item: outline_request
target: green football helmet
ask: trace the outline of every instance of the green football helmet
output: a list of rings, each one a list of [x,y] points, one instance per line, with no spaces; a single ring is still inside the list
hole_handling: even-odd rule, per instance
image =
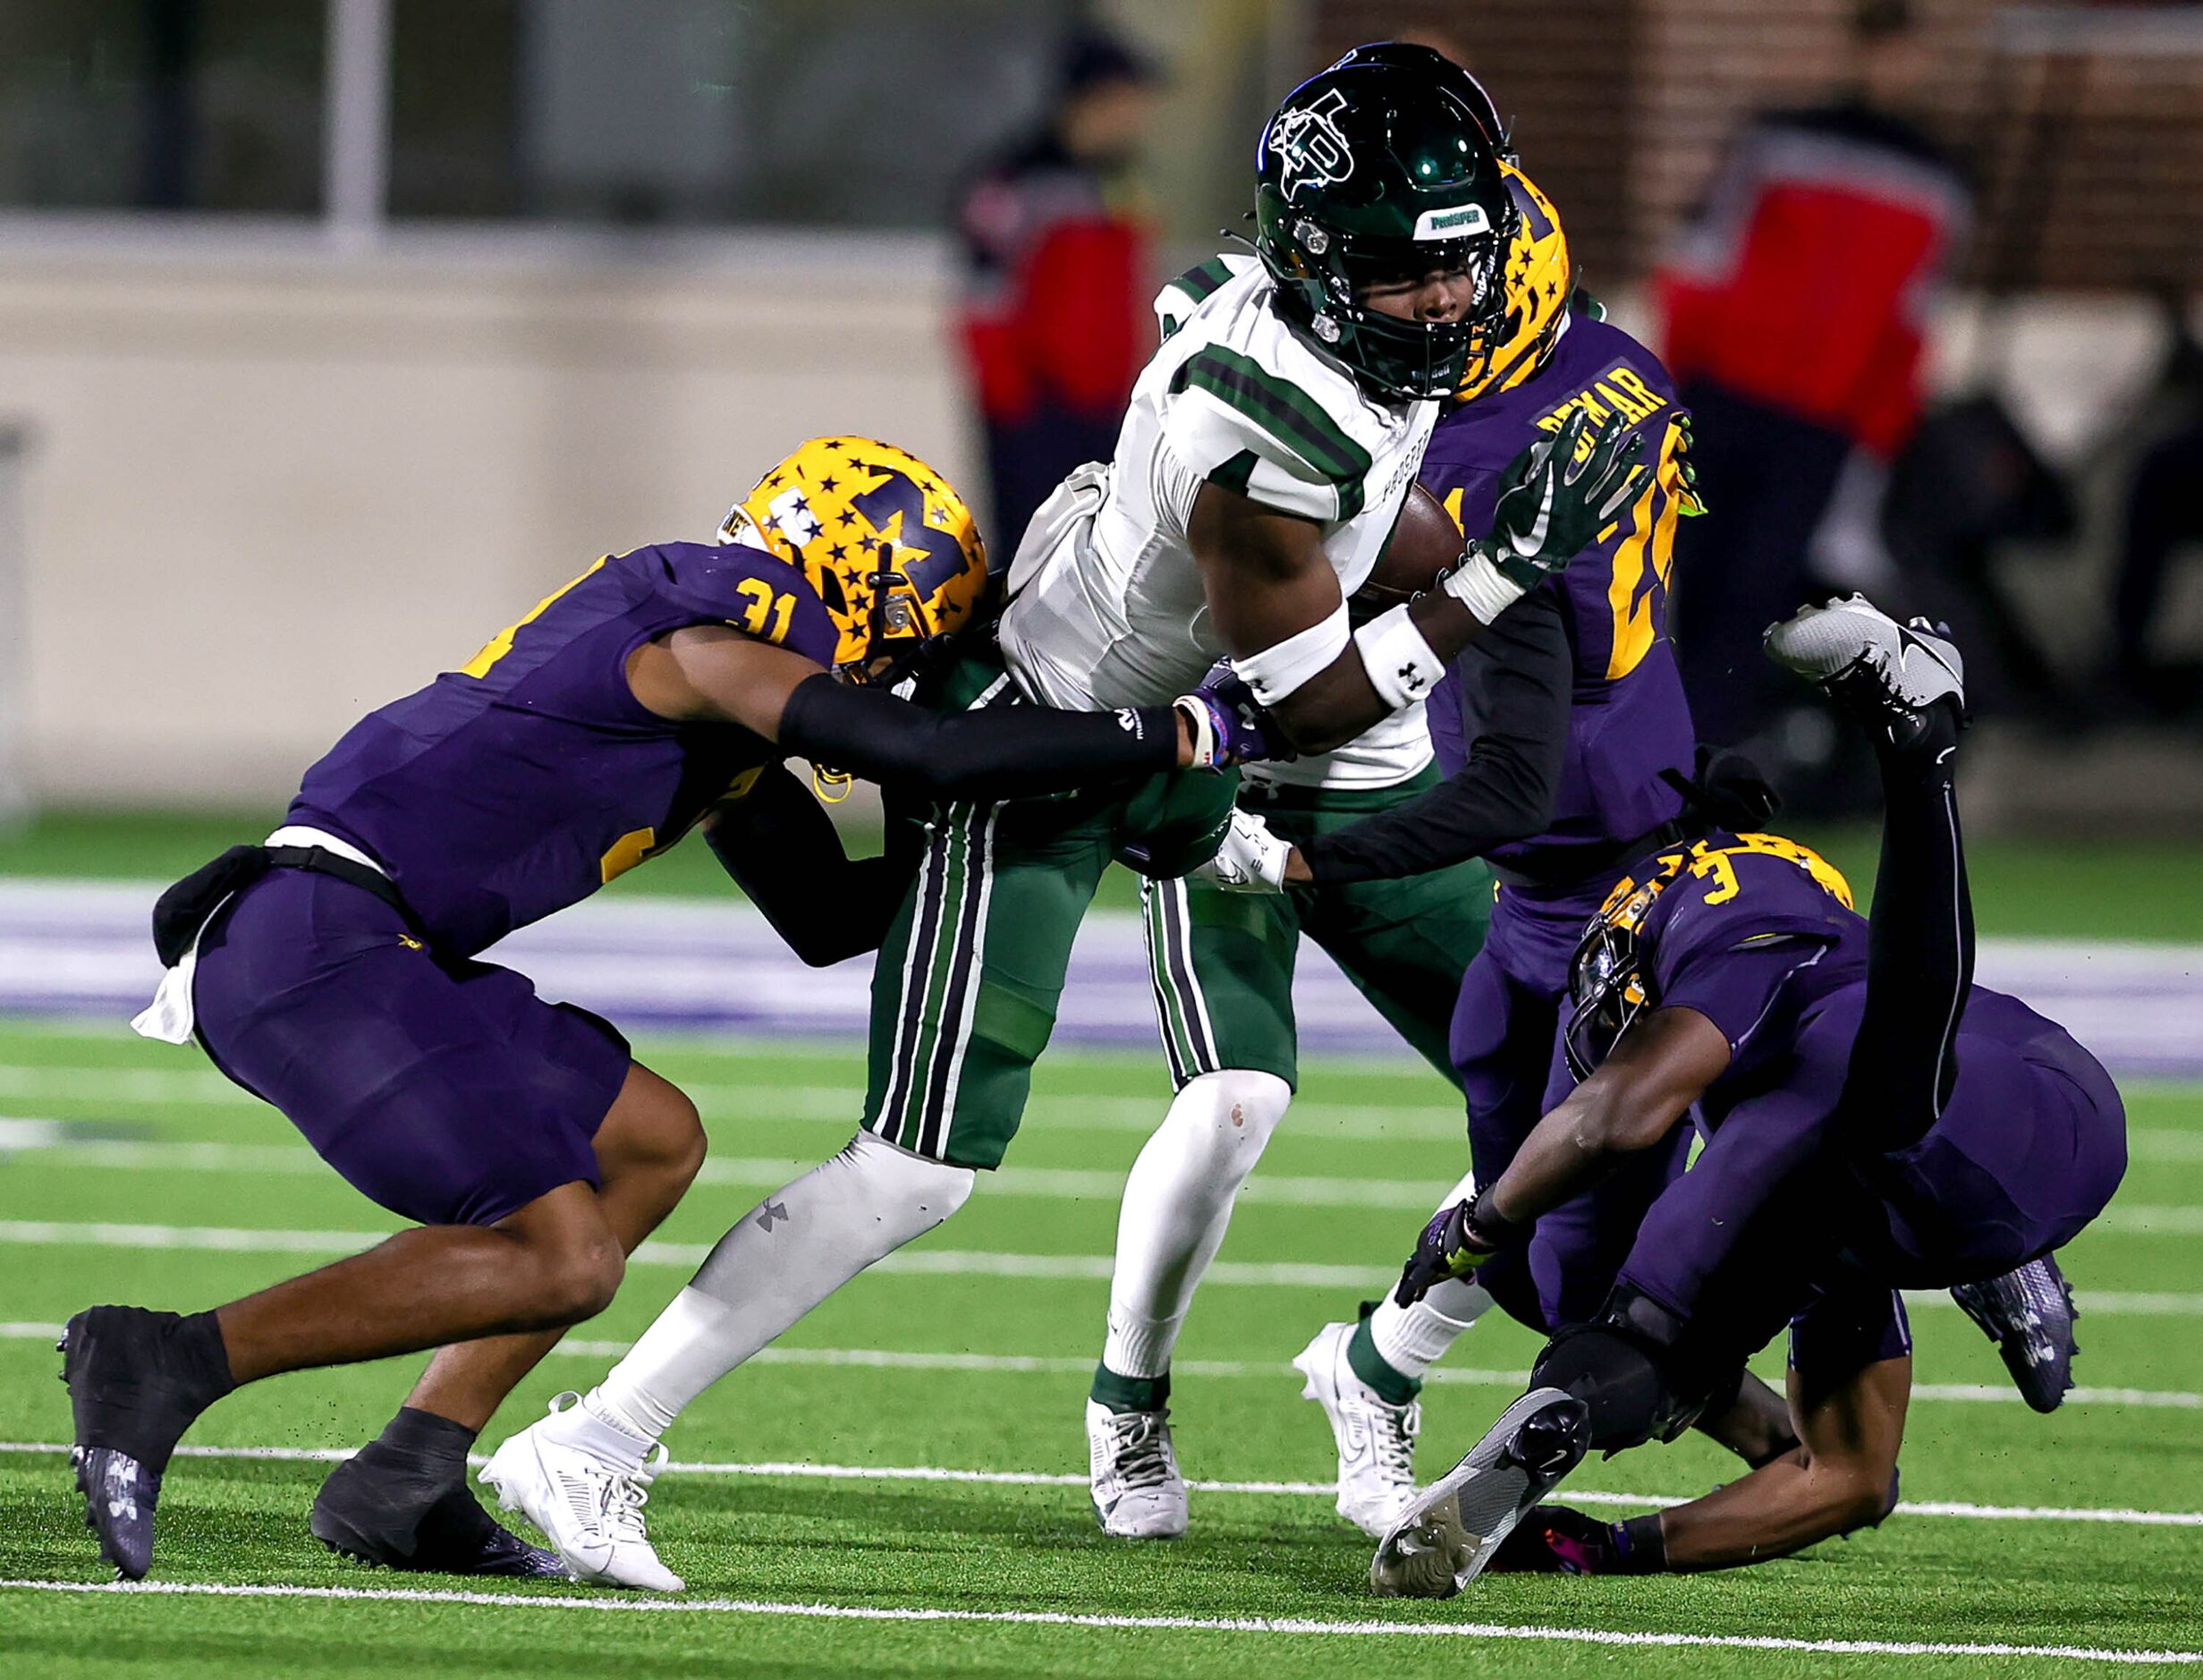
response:
[[[1292,91],[1263,132],[1258,150],[1257,250],[1277,288],[1280,314],[1351,368],[1370,392],[1393,402],[1445,397],[1462,384],[1474,357],[1495,354],[1507,309],[1501,268],[1520,214],[1502,174],[1488,99],[1479,108],[1463,93],[1466,74],[1432,53],[1428,59],[1389,45],[1356,50]],[[1472,302],[1463,318],[1444,322],[1409,321],[1383,314],[1361,302],[1361,288],[1450,268],[1464,270],[1473,281]]]

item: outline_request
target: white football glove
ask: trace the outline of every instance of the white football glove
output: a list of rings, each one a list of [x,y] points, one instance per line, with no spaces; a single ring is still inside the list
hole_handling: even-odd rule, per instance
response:
[[[1284,875],[1292,845],[1271,833],[1260,818],[1234,808],[1227,834],[1216,857],[1190,870],[1192,876],[1210,882],[1227,892],[1251,894],[1278,894],[1284,891]]]

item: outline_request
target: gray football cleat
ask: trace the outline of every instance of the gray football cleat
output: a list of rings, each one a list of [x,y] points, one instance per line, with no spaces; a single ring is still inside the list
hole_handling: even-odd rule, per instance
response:
[[[1379,1596],[1447,1598],[1460,1591],[1484,1569],[1523,1515],[1545,1498],[1581,1460],[1589,1447],[1589,1410],[1583,1402],[1555,1387],[1534,1389],[1513,1404],[1453,1470],[1411,1505],[1382,1541],[1369,1568],[1371,1586]]]
[[[2071,1365],[2077,1350],[2072,1324],[2077,1315],[2070,1287],[2052,1256],[2045,1256],[1997,1277],[1952,1288],[1952,1297],[1995,1345],[2018,1391],[2033,1410],[2045,1414],[2055,1410],[2073,1386]]]
[[[1877,700],[1883,706],[1914,713],[1947,696],[1964,710],[1963,661],[1954,644],[1921,618],[1902,625],[1857,593],[1806,608],[1765,631],[1763,641],[1770,658],[1808,681],[1826,686],[1840,699]]]

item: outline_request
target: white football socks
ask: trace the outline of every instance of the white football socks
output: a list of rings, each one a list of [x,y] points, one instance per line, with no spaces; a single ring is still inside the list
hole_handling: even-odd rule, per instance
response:
[[[1483,1286],[1469,1280],[1450,1280],[1435,1285],[1414,1306],[1398,1307],[1389,1290],[1370,1314],[1366,1325],[1371,1346],[1385,1363],[1404,1377],[1419,1379],[1479,1317],[1495,1303]],[[1442,1210],[1478,1193],[1473,1174],[1466,1175],[1437,1204]]]
[[[1229,1070],[1196,1076],[1179,1092],[1162,1124],[1143,1147],[1128,1177],[1122,1203],[1103,1364],[1118,1376],[1151,1379],[1165,1374],[1193,1294],[1224,1236],[1235,1197],[1285,1111],[1292,1093],[1284,1080],[1267,1073]]]
[[[959,1210],[974,1187],[974,1171],[912,1154],[862,1131],[843,1152],[764,1199],[723,1236],[695,1277],[582,1404],[588,1412],[639,1439],[639,1457],[698,1395],[775,1339],[851,1278]]]

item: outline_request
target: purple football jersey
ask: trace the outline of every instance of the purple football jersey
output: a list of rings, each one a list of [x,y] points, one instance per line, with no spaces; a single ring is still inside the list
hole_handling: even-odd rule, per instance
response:
[[[1494,850],[1493,862],[1565,878],[1572,859],[1643,836],[1680,813],[1682,798],[1660,776],[1664,770],[1692,772],[1695,743],[1691,722],[1665,625],[1677,505],[1665,472],[1656,471],[1646,490],[1601,540],[1550,585],[1563,594],[1574,662],[1571,733],[1552,824],[1543,835]],[[1502,474],[1523,449],[1582,407],[1594,423],[1641,426],[1649,463],[1668,461],[1679,414],[1670,378],[1656,356],[1610,324],[1575,316],[1543,369],[1521,386],[1458,406],[1439,421],[1420,470],[1420,480],[1471,534],[1488,530]],[[1436,756],[1447,775],[1459,770],[1479,725],[1464,712],[1460,685],[1450,674],[1432,695],[1428,712]]]
[[[824,604],[798,572],[756,547],[673,542],[603,559],[492,641],[463,666],[361,719],[306,776],[286,820],[321,828],[356,844],[381,863],[438,949],[466,955],[590,894],[619,873],[674,844],[711,804],[781,753],[767,741],[739,726],[684,725],[654,716],[633,697],[625,675],[628,655],[651,638],[686,624],[724,623],[830,666],[838,635]]]

